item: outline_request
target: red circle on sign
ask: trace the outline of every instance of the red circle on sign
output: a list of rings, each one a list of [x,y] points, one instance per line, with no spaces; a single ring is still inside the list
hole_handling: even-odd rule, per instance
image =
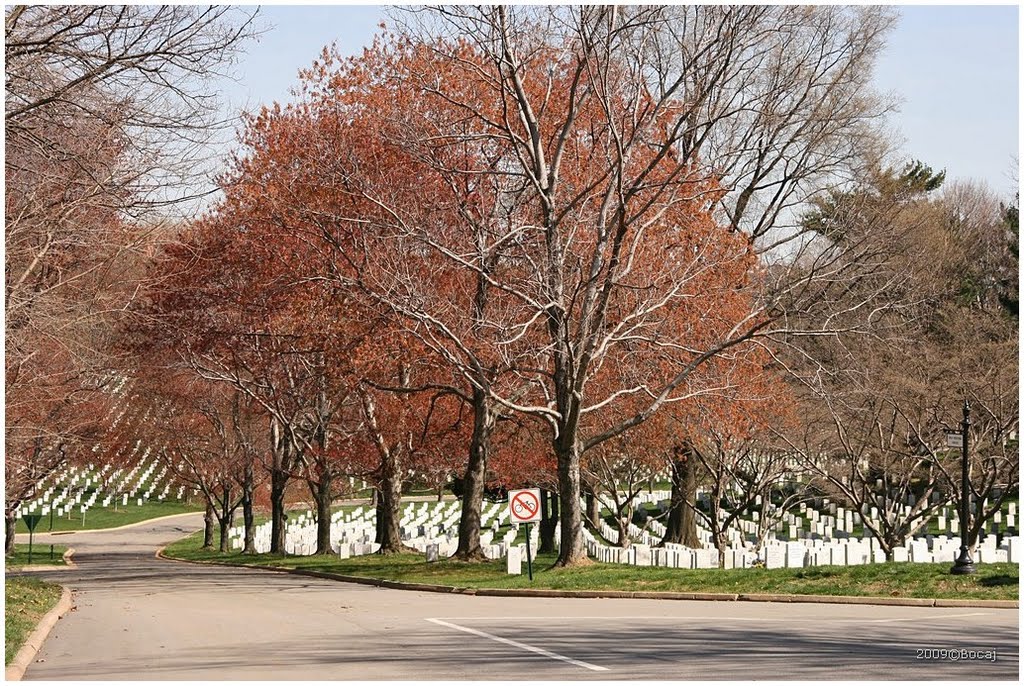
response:
[[[539,502],[535,496],[529,492],[520,492],[512,499],[512,509],[516,516],[522,519],[532,519],[539,510]],[[524,518],[515,511],[517,505],[526,510],[530,514]]]

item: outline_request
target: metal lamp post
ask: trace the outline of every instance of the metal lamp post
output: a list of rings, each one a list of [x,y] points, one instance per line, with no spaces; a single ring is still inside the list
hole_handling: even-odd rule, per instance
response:
[[[970,424],[969,417],[970,408],[969,403],[965,398],[963,409],[963,420],[961,425],[962,435],[962,449],[961,520],[961,544],[959,556],[950,572],[957,575],[972,574],[977,571],[969,552],[968,545],[970,506],[969,466],[968,461],[968,433]]]

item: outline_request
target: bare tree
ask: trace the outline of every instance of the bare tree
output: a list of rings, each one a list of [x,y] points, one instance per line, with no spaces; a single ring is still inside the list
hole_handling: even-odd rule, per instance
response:
[[[151,244],[175,204],[194,195],[203,143],[216,128],[215,95],[206,86],[218,67],[226,65],[244,38],[251,34],[251,16],[229,9],[190,7],[73,7],[16,5],[5,10],[5,162],[6,220],[5,251],[6,430],[8,486],[5,507],[9,517],[24,491],[13,486],[26,473],[41,479],[82,441],[81,424],[67,417],[68,410],[94,402],[108,388],[120,363],[110,358],[112,329],[135,294]]]
[[[959,503],[959,456],[946,448],[943,431],[956,428],[962,402],[969,399],[981,406],[976,434],[979,449],[972,457],[977,476],[976,496],[990,504],[972,520],[971,545],[984,521],[996,511],[1019,478],[1011,440],[1018,422],[1015,314],[1006,304],[1016,300],[1016,288],[1004,276],[1014,270],[1010,234],[999,219],[999,204],[976,187],[961,185],[936,198],[944,177],[918,162],[899,170],[879,168],[866,177],[862,187],[827,197],[804,219],[808,226],[841,243],[874,231],[871,227],[888,224],[896,229],[882,258],[890,262],[889,272],[902,274],[889,295],[902,304],[892,313],[864,310],[854,316],[875,318],[887,338],[866,339],[841,333],[817,340],[789,370],[805,386],[804,435],[788,443],[801,451],[808,468],[830,482],[833,489],[860,512],[864,525],[888,555],[950,499]],[[851,284],[840,297],[860,300],[862,283]],[[986,265],[981,272],[971,264],[975,258]]]
[[[827,287],[874,267],[865,247],[810,251],[786,229],[787,214],[859,162],[854,149],[886,105],[868,87],[873,59],[892,20],[885,11],[830,8],[460,8],[435,9],[416,29],[437,52],[466,40],[480,57],[479,62],[455,50],[446,54],[489,87],[483,100],[501,103],[495,115],[425,73],[410,83],[458,103],[492,140],[500,140],[512,153],[512,163],[500,171],[527,180],[526,211],[501,241],[517,240],[520,257],[533,268],[529,278],[490,278],[520,308],[517,318],[503,321],[505,332],[536,330],[544,339],[546,373],[528,375],[540,398],[527,404],[489,390],[501,406],[541,416],[551,424],[553,449],[559,460],[562,537],[560,564],[573,564],[583,559],[579,499],[581,454],[641,423],[667,403],[697,396],[704,390],[685,386],[694,369],[751,337],[796,333],[783,313],[814,302],[827,304]],[[692,258],[661,253],[657,275],[650,251],[660,222],[676,220],[671,212],[700,197],[712,205],[716,197],[732,228],[744,231],[769,255],[783,242],[792,246],[786,268],[774,269],[754,308],[721,324],[708,338],[668,336],[656,326],[680,299],[690,298],[700,266]],[[675,357],[675,370],[600,398],[588,395],[588,379],[628,341]],[[609,403],[646,397],[647,403],[629,418],[580,434],[585,416]],[[472,274],[484,273],[481,263],[429,233],[423,244]],[[699,260],[722,266],[736,259],[723,236],[696,249],[720,251]],[[599,164],[585,171],[575,166],[581,141]],[[650,295],[624,307],[619,299],[627,288]],[[836,326],[836,318],[817,327]]]
[[[706,485],[707,508],[699,508],[696,502],[687,503],[704,523],[719,554],[719,566],[724,568],[729,533],[743,517],[759,511],[759,524],[763,526],[774,519],[768,514],[775,514],[777,518],[814,495],[810,482],[798,482],[795,476],[800,467],[792,451],[774,445],[766,426],[770,421],[761,417],[750,420],[716,422],[708,425],[691,451]],[[759,532],[757,549],[763,544],[764,532]]]
[[[608,506],[616,523],[618,538],[617,542],[620,547],[629,547],[632,538],[629,528],[636,512],[636,499],[663,465],[663,460],[649,456],[645,459],[637,453],[645,452],[642,446],[627,441],[616,441],[605,445],[603,450],[596,450],[587,456],[584,469],[594,476],[605,495],[603,499]]]

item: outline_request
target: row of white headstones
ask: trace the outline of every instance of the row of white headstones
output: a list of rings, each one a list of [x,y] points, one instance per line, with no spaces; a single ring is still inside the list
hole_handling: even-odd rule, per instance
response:
[[[762,564],[769,568],[867,564],[885,561],[885,555],[874,538],[851,536],[848,513],[833,504],[825,504],[831,514],[822,514],[810,508],[802,512],[812,521],[828,521],[829,535],[821,538],[815,533],[791,540],[780,540],[771,533],[763,544],[759,558],[750,539],[734,531],[723,560],[725,568],[746,568]],[[698,525],[702,547],[694,548],[673,544],[653,547],[664,533],[661,523],[650,521],[644,531],[631,524],[631,532],[638,542],[626,547],[605,544],[585,528],[583,534],[588,555],[601,562],[690,569],[719,567],[719,553],[711,544],[711,532]],[[456,502],[406,504],[399,524],[403,544],[422,552],[429,561],[452,555],[458,547],[457,526],[462,503]],[[344,558],[375,553],[380,547],[375,542],[375,509],[359,507],[350,512],[338,511],[333,514],[330,540],[332,552]],[[519,574],[526,555],[526,543],[514,543],[519,536],[519,525],[512,524],[498,542],[493,539],[508,520],[507,503],[494,503],[486,506],[482,514],[481,542],[485,556],[491,559],[505,558],[509,574]],[[900,562],[953,562],[959,550],[960,540],[957,536],[910,536],[905,545],[894,549],[894,560]],[[974,560],[982,563],[1019,562],[1022,550],[1020,536],[1005,536],[999,544],[994,534],[983,536],[976,549]],[[296,555],[310,555],[316,551],[316,521],[311,512],[298,515],[286,528],[286,553]],[[257,552],[267,552],[270,547],[270,523],[256,528],[255,545]],[[235,526],[229,533],[232,547],[241,550],[243,529]],[[530,550],[535,553],[539,543],[539,527],[531,527]],[[606,540],[616,540],[617,533],[603,524],[601,534]],[[741,530],[756,530],[756,522],[750,520]],[[560,525],[556,525],[555,544],[559,543]],[[665,493],[651,492],[648,497],[657,498]]]
[[[877,539],[866,535],[859,539],[853,535],[854,527],[862,524],[861,516],[824,499],[821,513],[804,503],[799,507],[799,516],[783,512],[776,526],[769,528],[764,540],[760,557],[753,551],[757,548],[758,512],[749,519],[740,519],[736,528],[727,532],[728,545],[722,557],[725,568],[741,568],[762,564],[768,568],[831,565],[854,565],[885,561],[886,557]],[[588,552],[600,561],[630,564],[690,568],[719,567],[719,554],[712,544],[712,532],[699,524],[695,527],[702,547],[693,549],[668,543],[660,549],[653,548],[665,534],[665,528],[660,522],[649,521],[643,530],[630,522],[628,529],[630,538],[638,543],[628,547],[603,545],[592,537],[588,541]],[[959,553],[960,536],[922,534],[907,537],[904,545],[893,548],[893,560],[899,562],[952,562]],[[998,535],[988,533],[980,538],[974,558],[976,562],[1020,562],[1021,550],[1020,536],[1004,536],[1000,542]],[[662,510],[667,509],[670,492],[653,491],[639,495],[637,502],[657,502]],[[608,541],[618,541],[618,531],[603,522],[599,532]],[[1007,527],[1014,526],[1016,503],[1008,503]],[[890,507],[901,507],[905,513],[910,512],[911,504],[886,503]],[[952,520],[950,532],[959,530],[959,520]],[[915,525],[921,530],[926,529],[927,521],[923,519]],[[873,507],[870,515],[877,527],[877,510]],[[811,522],[811,532],[802,528],[804,520]],[[939,514],[938,521],[941,528],[944,524],[945,515]],[[785,541],[776,534],[789,533]],[[993,517],[997,527],[1002,517]]]
[[[400,518],[399,529],[403,544],[426,554],[429,548],[435,556],[446,557],[454,553],[458,545],[457,527],[461,512],[461,501],[406,503]],[[340,510],[333,513],[330,540],[332,551],[344,558],[377,552],[380,545],[374,542],[376,535],[376,512],[374,508],[360,506],[351,511]],[[481,544],[485,555],[491,559],[502,558],[518,534],[517,527],[508,530],[497,543],[493,539],[508,520],[507,503],[489,503],[483,509],[481,515]],[[305,511],[287,523],[285,530],[285,553],[293,555],[311,555],[316,551],[317,531],[317,520],[311,511]],[[271,523],[267,522],[255,527],[254,544],[256,552],[264,553],[270,550]],[[237,526],[229,528],[229,541],[232,549],[241,550],[244,545],[244,527]]]
[[[146,465],[152,447],[142,448],[141,438],[132,445],[131,452],[124,456],[124,463],[134,461],[134,466],[127,470],[106,464],[98,468],[92,463],[82,468],[71,464],[41,482],[36,488],[37,495],[15,509],[16,518],[26,514],[51,515],[61,517],[77,513],[83,516],[93,507],[125,506],[131,501],[141,506],[152,498],[157,489],[162,485],[164,489],[156,495],[156,501],[166,500],[175,484],[174,479],[167,475],[166,466],[154,475],[157,464],[155,460]],[[128,377],[114,379],[110,391],[114,399],[102,421],[114,430],[126,419],[130,403]],[[176,499],[180,500],[184,494],[185,486],[178,485]],[[102,448],[98,443],[91,450],[97,455]],[[150,415],[147,411],[143,421]]]
[[[161,484],[164,488],[154,496],[157,501],[164,501],[169,495],[174,484],[165,465],[157,472],[157,461],[146,464],[148,449],[130,471],[108,465],[97,468],[93,463],[83,467],[70,466],[61,471],[45,484],[37,496],[21,504],[16,510],[17,517],[27,514],[38,514],[45,517],[52,513],[57,517],[70,516],[76,512],[83,516],[98,503],[100,507],[118,506],[127,506],[130,500],[141,506],[152,498]],[[180,484],[175,497],[180,501],[186,488]]]

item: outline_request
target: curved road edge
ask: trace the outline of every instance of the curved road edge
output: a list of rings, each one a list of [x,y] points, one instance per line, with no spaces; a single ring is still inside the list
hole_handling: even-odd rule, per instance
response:
[[[35,572],[58,571],[65,569],[75,569],[78,565],[71,559],[76,550],[70,547],[61,555],[64,562],[63,567],[58,565],[27,565],[15,567],[8,569],[9,572]]]
[[[157,517],[115,527],[91,529],[85,529],[39,532],[35,533],[36,537],[48,537],[63,536],[73,534],[83,534],[102,533],[122,530],[146,525],[151,523],[174,518],[189,516],[193,516],[197,514],[202,514],[201,509],[193,512],[187,512]],[[18,533],[16,540],[23,543],[22,539],[28,537],[28,533]]]
[[[955,607],[1019,609],[1019,601],[974,599],[896,598],[887,597],[774,594],[748,594],[630,591],[620,591],[533,589],[481,589],[417,583],[411,583],[309,570],[295,569],[266,565],[246,564],[227,562],[186,560],[165,555],[163,546],[156,551],[156,559],[195,564],[218,565],[285,573],[400,590],[486,596],[564,598],[614,598],[676,600],[843,604],[930,607]]]
[[[65,615],[72,607],[72,592],[66,587],[62,585],[62,595],[56,606],[44,615],[15,656],[10,665],[5,667],[5,681],[20,681],[25,671],[32,662],[47,637],[59,619]]]

